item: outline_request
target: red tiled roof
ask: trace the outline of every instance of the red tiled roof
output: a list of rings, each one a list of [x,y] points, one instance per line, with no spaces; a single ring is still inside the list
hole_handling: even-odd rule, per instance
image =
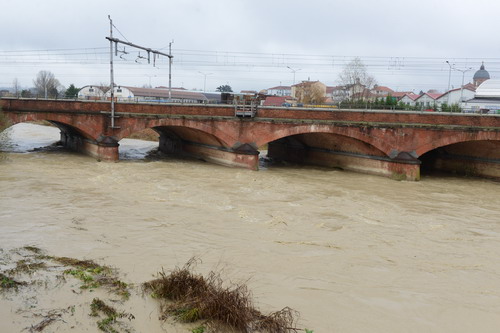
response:
[[[403,95],[412,94],[414,93],[410,92],[397,92],[395,91],[391,93],[391,96],[397,98],[401,98],[405,96]]]
[[[404,98],[402,97],[406,96],[414,101],[421,96],[413,93],[407,93],[405,94],[400,98]]]
[[[265,106],[280,106],[287,101],[285,100],[289,98],[288,96],[268,96],[265,100],[263,104]]]
[[[430,97],[431,99],[435,100],[439,98],[439,97],[443,95],[444,94],[438,93],[425,93],[420,96],[419,96],[415,99],[413,100],[419,99],[424,96],[426,95]]]
[[[378,91],[382,91],[389,92],[389,93],[393,92],[393,90],[385,86],[375,86],[373,89],[373,90]]]
[[[327,86],[326,89],[326,93],[331,93],[336,90],[342,90],[346,88],[342,86]]]

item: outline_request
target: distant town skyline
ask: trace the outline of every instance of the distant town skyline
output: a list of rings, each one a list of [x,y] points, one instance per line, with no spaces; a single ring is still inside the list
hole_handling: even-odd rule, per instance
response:
[[[462,70],[471,69],[464,74],[464,83],[470,82],[483,61],[492,78],[500,77],[500,44],[491,42],[490,31],[494,31],[500,4],[482,0],[474,2],[458,1],[433,2],[425,0],[418,5],[389,0],[372,3],[332,3],[328,1],[313,0],[306,3],[219,0],[211,2],[191,0],[162,3],[146,6],[127,0],[102,3],[94,0],[74,3],[51,0],[42,3],[32,0],[22,2],[7,0],[3,7],[5,13],[16,13],[1,19],[0,26],[5,35],[0,42],[0,87],[9,87],[16,77],[23,88],[29,88],[39,70],[50,70],[66,88],[72,83],[79,87],[90,84],[109,83],[109,45],[105,37],[109,35],[108,13],[114,20],[116,37],[166,52],[173,39],[173,86],[213,91],[217,86],[227,84],[235,90],[259,90],[306,80],[319,80],[329,86],[338,85],[338,76],[344,65],[357,56],[361,59],[378,84],[399,91],[436,89],[445,92],[451,75],[451,87],[460,87],[463,73],[450,69],[447,61]],[[132,86],[168,86],[168,67],[166,58],[160,58],[154,67],[141,58],[146,55],[127,47],[115,56],[116,66],[115,80],[117,84]]]

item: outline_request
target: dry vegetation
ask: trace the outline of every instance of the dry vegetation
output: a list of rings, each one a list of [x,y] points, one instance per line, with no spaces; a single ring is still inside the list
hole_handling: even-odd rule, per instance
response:
[[[250,293],[244,284],[225,286],[219,273],[211,271],[206,278],[191,271],[195,260],[191,259],[184,267],[175,269],[169,274],[160,271],[158,278],[144,284],[145,290],[152,292],[152,296],[162,301],[161,310],[163,318],[174,316],[182,322],[195,322],[201,320],[205,321],[206,327],[216,332],[225,327],[229,327],[240,332],[260,332],[277,333],[298,332],[295,324],[297,313],[288,307],[265,316],[253,306]]]
[[[75,311],[81,311],[89,318],[96,318],[96,322],[90,321],[90,325],[96,325],[99,330],[106,332],[134,332],[133,328],[135,316],[129,313],[115,309],[124,305],[132,295],[136,300],[144,296],[142,292],[121,281],[116,270],[108,266],[100,265],[94,261],[48,255],[35,246],[26,247],[5,251],[0,248],[0,293],[4,296],[3,301],[11,301],[15,313],[22,313],[23,320],[28,326],[23,329],[30,332],[42,332],[48,327],[54,331],[69,326],[68,322],[77,323],[81,315],[74,316]],[[172,319],[179,322],[196,324],[186,325],[186,329],[193,333],[226,332],[235,332],[288,333],[302,331],[311,333],[312,331],[296,328],[296,320],[298,313],[287,307],[279,311],[265,315],[254,307],[250,292],[244,284],[228,284],[223,282],[219,273],[211,271],[206,277],[192,272],[192,267],[196,261],[192,259],[183,268],[175,268],[169,275],[161,271],[157,279],[145,283],[141,286],[160,301],[160,320]],[[37,307],[39,295],[50,295],[50,290],[62,290],[68,292],[74,303],[68,307],[44,309]],[[92,303],[84,296],[93,291],[97,292],[101,298],[94,296]],[[74,288],[75,281],[80,290]]]

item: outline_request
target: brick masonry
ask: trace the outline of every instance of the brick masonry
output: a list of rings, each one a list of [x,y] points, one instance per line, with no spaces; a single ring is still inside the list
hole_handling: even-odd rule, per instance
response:
[[[234,107],[226,105],[213,105],[116,103],[115,114],[115,128],[110,128],[110,103],[90,101],[66,101],[19,99],[0,99],[0,105],[5,115],[14,123],[38,120],[48,120],[60,128],[62,141],[76,150],[83,151],[101,160],[118,160],[118,143],[121,139],[146,128],[153,128],[161,134],[179,141],[180,152],[202,158],[215,163],[252,169],[258,169],[258,148],[267,144],[274,145],[274,154],[284,159],[294,159],[300,162],[337,167],[363,172],[384,175],[399,179],[417,180],[420,176],[420,160],[429,152],[439,151],[440,155],[432,160],[434,168],[450,171],[465,170],[469,173],[491,177],[500,177],[498,145],[500,141],[500,117],[492,115],[460,114],[423,112],[392,112],[356,110],[279,108],[267,107],[259,108],[255,118],[238,118],[234,116]],[[300,151],[294,152],[298,145],[287,143],[275,144],[280,140],[291,137],[301,144]]]

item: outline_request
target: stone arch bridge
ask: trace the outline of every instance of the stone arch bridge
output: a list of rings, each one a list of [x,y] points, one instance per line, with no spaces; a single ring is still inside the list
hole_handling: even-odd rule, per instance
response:
[[[61,143],[68,147],[106,161],[118,161],[119,140],[149,127],[159,133],[159,149],[166,153],[191,155],[214,163],[258,170],[259,148],[268,145],[268,156],[274,159],[332,167],[387,176],[398,179],[419,180],[421,167],[500,179],[500,116],[491,115],[396,111],[383,111],[260,107],[253,118],[235,117],[235,107],[228,105],[115,103],[115,128],[110,127],[110,103],[97,101],[42,100],[5,98],[0,100],[0,106],[4,114],[12,124],[23,122],[45,120],[59,127],[61,131]]]

